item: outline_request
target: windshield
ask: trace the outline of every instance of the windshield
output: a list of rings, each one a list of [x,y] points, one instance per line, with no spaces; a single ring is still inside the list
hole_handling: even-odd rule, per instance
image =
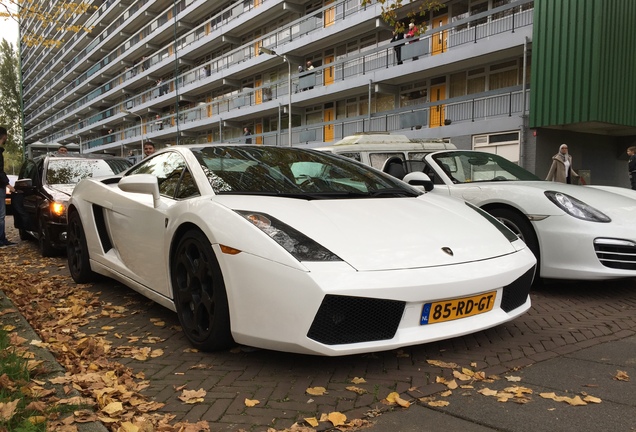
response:
[[[496,181],[536,181],[540,180],[538,177],[509,160],[495,154],[469,151],[453,151],[432,155],[433,160],[441,167],[454,183],[462,183]]]
[[[356,162],[324,152],[304,149],[261,146],[215,146],[191,149],[199,160],[215,192],[219,194],[255,194],[285,196],[312,199],[364,197],[419,196],[420,192],[397,180]]]
[[[110,176],[119,174],[131,166],[126,160],[120,159],[111,159],[107,160],[97,159],[54,159],[49,159],[46,175],[46,183],[51,185],[70,184],[77,184],[81,180],[88,177]]]

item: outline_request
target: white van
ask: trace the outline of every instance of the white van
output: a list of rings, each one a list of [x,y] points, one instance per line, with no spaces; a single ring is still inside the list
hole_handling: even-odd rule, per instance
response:
[[[374,133],[362,133],[346,137],[332,145],[316,148],[316,150],[326,151],[350,158],[380,170],[384,167],[385,163],[389,158],[398,157],[403,161],[410,160],[421,160],[427,154],[439,150],[456,149],[456,146],[446,139],[432,140],[412,140],[403,135],[395,135],[388,133],[372,132]]]

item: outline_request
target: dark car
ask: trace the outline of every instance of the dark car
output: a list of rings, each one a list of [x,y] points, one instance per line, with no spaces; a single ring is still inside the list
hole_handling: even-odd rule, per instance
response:
[[[21,194],[20,201],[20,208],[14,207],[14,213],[20,220],[17,226],[22,240],[33,238],[38,239],[40,251],[43,256],[52,256],[66,246],[66,232],[67,228],[66,209],[67,203],[74,188],[83,178],[92,177],[112,176],[120,174],[131,166],[130,162],[125,158],[106,155],[90,155],[70,154],[64,155],[56,153],[39,156],[24,162],[20,170],[19,177],[15,184],[16,191]]]

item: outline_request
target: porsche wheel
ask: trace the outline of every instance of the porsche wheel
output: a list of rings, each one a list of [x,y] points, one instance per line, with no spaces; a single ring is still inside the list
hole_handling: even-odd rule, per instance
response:
[[[174,300],[179,320],[184,331],[193,346],[204,351],[210,351],[226,348],[233,342],[230,329],[229,309],[226,291],[222,274],[218,262],[207,238],[204,234],[197,230],[187,231],[179,241],[171,262],[171,280],[174,293]]]
[[[539,280],[539,274],[540,253],[538,240],[534,230],[528,219],[524,216],[508,209],[493,209],[487,211],[523,240],[531,251],[535,256],[537,260],[537,265],[535,281]]]
[[[69,217],[67,231],[68,235],[67,240],[67,254],[69,271],[73,279],[77,283],[86,283],[94,281],[96,274],[90,269],[89,254],[83,227],[79,214],[76,212],[72,212]]]
[[[38,224],[38,240],[39,248],[40,252],[43,257],[50,257],[55,254],[56,250],[53,246],[50,241],[48,232],[46,227],[46,223],[44,219],[40,216]]]

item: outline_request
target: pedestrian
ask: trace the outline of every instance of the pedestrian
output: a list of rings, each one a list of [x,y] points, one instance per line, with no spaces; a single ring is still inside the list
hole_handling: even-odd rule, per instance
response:
[[[627,150],[627,154],[629,157],[628,168],[631,186],[631,190],[636,190],[636,146],[630,146]]]
[[[404,34],[402,24],[399,22],[396,24],[392,34],[391,43],[399,41],[404,39]],[[398,44],[393,47],[396,56],[397,64],[399,65],[403,64],[401,57],[401,48],[403,44]]]
[[[248,127],[244,127],[243,130],[244,133],[243,134],[245,138],[245,143],[248,144],[252,144],[251,131]]]
[[[145,157],[147,157],[155,153],[155,148],[154,143],[148,141],[144,143],[143,149]]]
[[[405,36],[404,37],[409,40],[409,44],[417,41],[416,36],[420,35],[419,34],[419,30],[415,23],[411,22],[410,24],[409,22],[409,29]],[[418,57],[413,57],[412,60],[418,60]]]
[[[547,181],[552,181],[571,184],[572,177],[579,177],[579,174],[574,171],[572,167],[572,158],[568,152],[568,144],[562,144],[559,148],[559,152],[552,157],[552,164],[546,178]]]
[[[57,152],[64,155],[68,154],[68,150],[66,146],[62,145],[58,148]]]
[[[158,114],[156,114],[155,119],[155,125],[156,129],[161,130],[163,130],[163,120],[162,120],[160,115]]]
[[[313,64],[311,60],[308,60],[306,63],[305,71],[312,71],[314,68]],[[313,85],[315,82],[315,77],[313,72],[310,73],[306,73],[308,74],[304,75],[310,77],[309,81],[310,80]],[[311,89],[315,87],[312,85],[305,87],[306,90]]]
[[[4,158],[5,144],[8,138],[7,128],[0,127],[0,248],[2,248],[15,245],[16,243],[8,240],[6,237],[5,228],[6,206],[6,188],[13,194],[15,193],[15,189],[10,183],[4,168]]]

